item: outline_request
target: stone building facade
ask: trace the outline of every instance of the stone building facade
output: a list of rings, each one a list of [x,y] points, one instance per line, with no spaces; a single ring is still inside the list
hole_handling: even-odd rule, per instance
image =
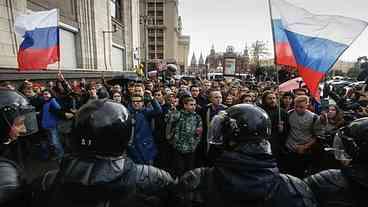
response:
[[[216,52],[214,48],[214,46],[211,47],[210,54],[206,57],[205,64],[207,65],[208,69],[208,73],[222,73],[225,66],[225,59],[228,58],[234,58],[235,60],[235,67],[236,73],[245,73],[249,71],[249,65],[250,61],[249,54],[247,46],[245,47],[243,52],[239,53],[235,52],[232,48],[231,46],[228,46],[226,51],[224,52]]]
[[[33,79],[47,79],[54,78],[59,66],[67,78],[92,77],[98,77],[103,70],[106,76],[110,76],[129,73],[135,65],[139,64],[140,37],[139,18],[139,0],[28,0],[0,0],[0,80],[19,80],[28,78]],[[61,58],[60,65],[56,64],[50,65],[49,70],[45,71],[31,72],[17,72],[17,51],[22,40],[22,38],[16,35],[13,27],[15,18],[19,14],[25,14],[30,11],[40,11],[54,8],[59,8],[60,44]]]

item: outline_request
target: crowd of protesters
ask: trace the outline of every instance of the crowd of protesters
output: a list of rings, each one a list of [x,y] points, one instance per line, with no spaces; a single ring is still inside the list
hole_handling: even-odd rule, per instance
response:
[[[189,170],[203,166],[211,166],[221,152],[218,146],[211,144],[211,135],[208,130],[213,117],[227,108],[237,104],[245,103],[259,106],[267,112],[272,122],[271,148],[281,171],[302,178],[312,173],[333,167],[339,167],[339,163],[335,163],[333,158],[322,149],[326,144],[330,144],[337,129],[348,124],[355,119],[368,116],[368,97],[362,88],[352,88],[348,90],[338,90],[332,89],[327,91],[328,95],[334,104],[318,101],[308,93],[307,88],[300,88],[287,92],[279,92],[277,84],[271,81],[250,82],[237,79],[203,80],[199,78],[193,79],[172,79],[165,83],[158,79],[154,79],[142,81],[130,81],[124,85],[115,84],[110,85],[103,79],[96,81],[68,81],[59,73],[55,81],[51,81],[44,85],[28,80],[24,81],[18,88],[10,82],[3,82],[0,86],[15,90],[18,90],[25,95],[38,112],[38,121],[41,129],[39,133],[34,135],[22,150],[29,150],[29,146],[36,145],[39,160],[61,160],[64,154],[73,151],[73,142],[68,135],[73,122],[73,117],[77,110],[85,104],[93,100],[107,98],[126,106],[132,116],[134,121],[132,137],[127,153],[130,158],[136,163],[152,165],[168,171],[174,176],[179,176]]]

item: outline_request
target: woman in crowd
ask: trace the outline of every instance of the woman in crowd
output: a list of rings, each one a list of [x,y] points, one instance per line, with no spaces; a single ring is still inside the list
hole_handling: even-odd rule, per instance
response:
[[[242,97],[240,99],[240,103],[243,104],[241,103],[246,104],[253,104],[251,94],[250,96],[248,92],[247,94],[242,95]]]
[[[293,93],[289,92],[287,92],[285,93],[281,96],[281,99],[280,104],[281,108],[282,108],[286,111],[290,111],[293,107],[293,100],[294,96]]]
[[[235,103],[235,97],[232,95],[230,94],[226,96],[224,104],[225,105],[229,107],[230,107],[234,105],[235,105],[236,101]]]
[[[343,116],[343,111],[341,111],[337,105],[331,104],[333,105],[329,105],[328,109],[325,111],[321,112],[321,122],[323,126],[325,134],[329,134],[332,135],[341,127],[345,125],[345,122]]]
[[[122,103],[122,97],[120,92],[114,92],[113,95],[113,101],[118,103]]]

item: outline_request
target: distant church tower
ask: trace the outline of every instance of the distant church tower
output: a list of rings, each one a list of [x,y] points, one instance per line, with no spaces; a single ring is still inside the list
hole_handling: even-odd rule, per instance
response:
[[[190,73],[193,74],[195,74],[196,73],[198,68],[197,61],[195,54],[196,53],[193,53],[191,61],[190,69]]]
[[[198,67],[199,73],[200,73],[202,78],[206,77],[206,71],[207,73],[206,67],[207,67],[204,60],[203,55],[201,52],[200,57],[198,63]]]

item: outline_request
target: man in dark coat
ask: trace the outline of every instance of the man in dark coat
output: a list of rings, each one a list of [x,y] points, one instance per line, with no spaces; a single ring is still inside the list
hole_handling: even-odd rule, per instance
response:
[[[272,127],[270,140],[272,153],[277,160],[277,161],[279,165],[279,169],[281,163],[279,162],[280,158],[280,154],[282,153],[285,142],[287,135],[287,129],[288,113],[277,105],[277,98],[274,92],[270,91],[265,91],[262,96],[262,103],[261,107],[266,111],[269,116],[271,120]]]
[[[200,113],[202,118],[203,128],[203,134],[202,139],[199,146],[197,148],[197,155],[198,161],[197,166],[211,166],[213,165],[213,161],[219,156],[219,149],[215,146],[211,146],[209,142],[208,141],[208,130],[213,117],[219,113],[219,112],[224,110],[228,107],[222,104],[222,96],[221,91],[213,89],[209,91],[209,97],[210,103],[205,107],[203,107]]]

